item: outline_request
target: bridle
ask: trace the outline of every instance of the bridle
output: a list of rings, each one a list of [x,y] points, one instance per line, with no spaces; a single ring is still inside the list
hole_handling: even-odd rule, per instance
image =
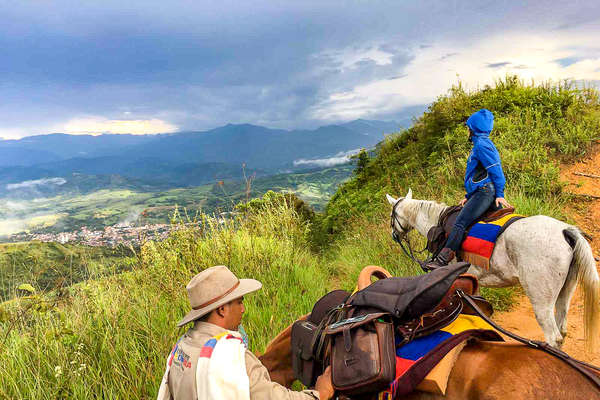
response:
[[[401,248],[406,255],[408,257],[420,266],[425,272],[429,272],[430,269],[426,267],[426,263],[430,261],[429,259],[423,260],[419,260],[415,255],[408,234],[411,228],[412,227],[404,227],[397,215],[396,211],[397,205],[405,198],[399,198],[393,206],[390,217],[390,224],[392,231],[392,237],[395,242],[399,244]],[[425,248],[419,251],[415,252],[420,254],[428,250],[426,245]],[[396,222],[402,231],[398,232],[396,228]]]
[[[410,227],[407,228],[403,226],[396,213],[396,209],[399,203],[405,199],[400,197],[395,203],[392,208],[390,219],[390,225],[392,229],[392,237],[397,244],[401,244],[403,239],[405,238],[410,230]],[[401,236],[396,229],[396,222],[401,229]]]

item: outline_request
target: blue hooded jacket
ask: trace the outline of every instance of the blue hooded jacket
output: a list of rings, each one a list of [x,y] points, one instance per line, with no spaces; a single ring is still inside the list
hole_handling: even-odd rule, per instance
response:
[[[470,116],[466,123],[472,133],[471,139],[473,143],[473,147],[469,156],[466,167],[464,184],[466,192],[467,199],[480,187],[489,182],[493,182],[495,189],[495,198],[504,197],[505,178],[501,164],[499,153],[489,136],[493,128],[494,116],[488,109],[481,109]]]

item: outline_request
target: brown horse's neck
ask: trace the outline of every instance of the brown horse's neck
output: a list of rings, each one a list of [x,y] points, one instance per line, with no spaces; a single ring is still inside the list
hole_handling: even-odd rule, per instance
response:
[[[264,353],[259,358],[262,363],[267,369],[270,375],[271,380],[289,388],[293,384],[294,378],[292,364],[291,341],[291,335],[292,325],[290,325],[274,338],[268,345]],[[304,320],[309,315],[305,315],[298,320]]]

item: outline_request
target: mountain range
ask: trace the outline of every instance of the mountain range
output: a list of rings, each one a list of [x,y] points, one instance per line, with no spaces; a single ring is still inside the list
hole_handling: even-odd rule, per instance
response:
[[[26,137],[18,140],[0,140],[0,194],[38,190],[46,178],[63,177],[67,182],[53,185],[65,189],[75,181],[80,188],[89,186],[90,190],[95,186],[81,176],[119,176],[134,185],[155,185],[171,187],[193,186],[221,179],[242,179],[243,173],[264,175],[319,166],[318,161],[311,165],[311,160],[321,160],[342,155],[352,150],[371,147],[383,139],[385,133],[397,132],[401,128],[399,123],[359,119],[345,124],[323,126],[313,130],[290,130],[274,129],[248,124],[230,124],[207,131],[149,135],[105,134],[96,136],[88,135],[72,135],[59,133]],[[28,185],[14,185],[25,181],[34,181]]]

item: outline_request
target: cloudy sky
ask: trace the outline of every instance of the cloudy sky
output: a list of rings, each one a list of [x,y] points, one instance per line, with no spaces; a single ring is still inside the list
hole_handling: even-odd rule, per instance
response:
[[[234,1],[72,0],[0,0],[0,137],[11,138],[50,132],[87,133],[151,133],[209,129],[228,123],[250,123],[279,128],[306,128],[358,118],[398,119],[407,108],[431,102],[459,79],[470,88],[485,85],[512,72],[527,80],[566,79],[600,81],[600,2],[596,0],[544,1],[326,1],[264,1],[240,0]]]

